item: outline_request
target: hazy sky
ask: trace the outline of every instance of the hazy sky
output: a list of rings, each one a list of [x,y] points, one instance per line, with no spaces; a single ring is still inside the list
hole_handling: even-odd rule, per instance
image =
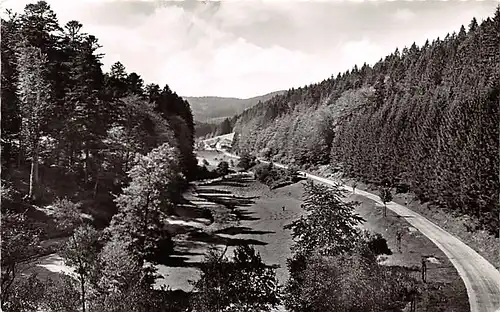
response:
[[[56,13],[62,25],[70,20],[78,20],[83,24],[85,32],[95,35],[103,46],[101,52],[106,54],[104,61],[104,70],[108,71],[111,64],[120,60],[126,67],[128,72],[134,71],[141,75],[146,83],[153,82],[162,85],[166,83],[180,95],[199,96],[206,95],[248,97],[316,82],[365,62],[372,64],[398,47],[410,46],[413,41],[420,45],[427,39],[443,38],[448,32],[458,31],[461,24],[467,26],[473,16],[479,21],[493,15],[499,0],[471,1],[394,1],[390,2],[372,1],[316,1],[270,0],[266,1],[248,0],[225,0],[221,2],[181,1],[158,1],[49,0],[48,2]],[[25,4],[33,1],[19,0],[2,0],[2,7],[22,10]]]

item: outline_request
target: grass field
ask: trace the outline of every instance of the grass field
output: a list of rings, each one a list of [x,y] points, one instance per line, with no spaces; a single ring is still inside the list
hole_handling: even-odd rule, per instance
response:
[[[160,266],[160,273],[167,277],[158,282],[162,284],[166,284],[175,289],[191,290],[192,286],[188,281],[198,279],[197,266],[210,245],[216,245],[222,249],[228,245],[227,255],[231,256],[235,245],[240,244],[247,244],[254,245],[261,255],[265,264],[277,266],[277,275],[280,282],[284,283],[288,277],[288,272],[286,266],[286,259],[291,256],[289,247],[292,242],[291,233],[283,229],[284,225],[299,217],[302,213],[300,196],[302,191],[302,185],[296,184],[272,191],[266,186],[254,181],[249,175],[244,178],[231,178],[206,185],[195,187],[196,195],[190,194],[185,196],[193,203],[210,211],[214,217],[214,222],[207,226],[196,228],[184,226],[184,233],[176,235],[176,254],[172,257],[174,265],[168,266]]]

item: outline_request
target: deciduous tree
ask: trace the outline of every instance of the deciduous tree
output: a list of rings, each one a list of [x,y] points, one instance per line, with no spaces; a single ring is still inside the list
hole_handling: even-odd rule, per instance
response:
[[[85,312],[87,306],[88,286],[91,279],[98,273],[99,267],[99,252],[102,247],[101,244],[99,232],[89,225],[83,225],[76,229],[70,238],[62,252],[61,256],[64,258],[66,265],[74,268],[76,272],[80,286],[80,295],[82,311]]]
[[[12,287],[23,271],[38,253],[40,248],[39,243],[40,232],[32,225],[24,214],[15,213],[7,211],[2,211],[1,218],[1,239],[2,237],[1,251],[2,255],[1,260],[1,300],[2,308],[7,310],[10,304],[10,297],[12,294]],[[1,204],[5,204],[4,198]]]
[[[25,46],[20,49],[18,60],[19,82],[18,87],[20,98],[20,109],[22,117],[22,126],[23,140],[31,159],[31,168],[29,184],[29,192],[28,197],[34,200],[37,192],[38,182],[39,150],[42,136],[42,128],[47,116],[50,112],[52,105],[49,98],[50,92],[49,85],[45,78],[46,66],[47,60],[39,48]]]
[[[388,187],[382,187],[380,191],[380,197],[384,205],[384,217],[388,216],[387,215],[387,206],[386,204],[391,201],[392,201],[393,197],[391,191],[392,190]]]
[[[279,302],[279,288],[274,269],[266,267],[260,256],[252,246],[237,246],[234,253],[234,259],[230,260],[225,257],[225,251],[221,252],[216,249],[210,249],[201,268],[202,274],[201,278],[195,285],[196,293],[193,293],[192,305],[195,311],[271,311]]]
[[[360,232],[358,226],[365,220],[353,211],[358,202],[344,202],[345,192],[341,190],[339,186],[335,187],[328,187],[310,182],[305,187],[305,196],[302,208],[309,213],[285,226],[285,229],[291,229],[295,243],[291,250],[299,254],[308,254],[316,250],[321,254],[326,255],[337,255],[351,250],[356,243]]]
[[[164,226],[165,217],[174,212],[174,199],[179,193],[178,185],[184,179],[179,167],[179,151],[166,143],[153,150],[147,156],[139,155],[135,166],[129,171],[130,183],[116,200],[119,211],[113,218],[109,230],[116,239],[123,240],[128,244],[132,254],[138,257],[143,261],[151,261],[156,262],[166,258],[161,255],[167,255],[171,249],[171,242],[170,237]]]

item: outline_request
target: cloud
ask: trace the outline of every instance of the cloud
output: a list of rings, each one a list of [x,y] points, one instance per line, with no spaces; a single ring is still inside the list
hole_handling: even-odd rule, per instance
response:
[[[421,45],[427,38],[443,37],[449,32],[459,29],[461,24],[467,24],[474,15],[480,20],[494,12],[495,4],[484,2],[379,2],[348,2],[246,1],[228,0],[219,2],[187,0],[183,1],[148,1],[51,0],[47,1],[57,14],[62,25],[73,18],[83,23],[85,32],[96,35],[103,46],[101,53],[105,53],[103,70],[107,71],[112,63],[120,60],[126,67],[128,72],[136,71],[147,82],[155,82],[161,85],[167,84],[180,95],[209,95],[249,97],[268,92],[313,83],[366,62],[372,64],[398,47],[409,46],[414,41]],[[6,0],[2,6],[22,10],[27,0]]]
[[[402,22],[406,22],[411,20],[415,17],[415,13],[410,10],[406,8],[402,8],[397,10],[396,10],[395,14],[394,12],[393,18],[395,21]]]

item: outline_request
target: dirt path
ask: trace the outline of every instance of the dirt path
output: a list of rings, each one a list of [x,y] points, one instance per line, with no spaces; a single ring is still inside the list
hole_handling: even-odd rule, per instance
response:
[[[456,268],[466,287],[469,299],[470,308],[472,312],[500,312],[500,272],[490,263],[483,257],[467,245],[454,236],[450,234],[421,215],[400,204],[391,202],[387,204],[387,208],[398,214],[427,237],[438,247],[444,252]],[[356,193],[370,199],[382,205],[380,197],[368,192],[356,189]],[[333,185],[337,182],[314,175],[306,174],[307,178],[329,185]],[[240,158],[227,152],[222,152],[229,157]],[[343,187],[352,193],[352,187],[344,185]],[[279,167],[286,168],[286,166],[275,163],[273,164]]]

